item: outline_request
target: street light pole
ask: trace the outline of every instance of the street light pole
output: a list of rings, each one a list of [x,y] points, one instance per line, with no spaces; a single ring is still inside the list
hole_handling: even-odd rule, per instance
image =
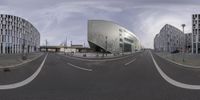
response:
[[[64,54],[66,55],[67,43],[67,35],[66,38],[65,44],[64,47],[65,45],[64,50]]]
[[[86,57],[86,53],[85,42],[84,43],[84,57]]]
[[[107,55],[107,36],[105,37],[106,39],[106,57]]]
[[[46,42],[46,53],[48,51],[47,46],[48,43],[46,39],[45,44]]]
[[[27,58],[25,52],[25,35],[23,38],[22,51],[23,52],[22,55],[22,60],[26,60]]]
[[[185,56],[185,44],[184,44],[184,46],[183,46],[183,57],[182,60],[184,63],[185,59],[184,59],[184,56]],[[184,29],[186,25],[184,24],[181,25],[183,29],[184,39],[185,40],[185,34],[184,34]],[[185,43],[185,42],[184,42]]]
[[[71,45],[71,51],[70,49],[71,53],[71,57],[73,55],[72,50],[72,41],[70,41]]]

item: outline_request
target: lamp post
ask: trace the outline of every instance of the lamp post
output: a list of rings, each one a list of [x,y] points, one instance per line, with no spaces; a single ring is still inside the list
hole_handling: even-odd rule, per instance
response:
[[[22,50],[22,60],[26,60],[27,58],[25,52],[25,38],[23,39]]]
[[[184,59],[184,55],[185,55],[185,44],[184,44],[184,46],[183,46],[183,57],[182,57],[182,60],[184,63],[185,59]],[[184,29],[186,25],[184,24],[181,25],[183,29],[184,39],[185,40],[185,34],[184,34]],[[184,42],[185,43],[185,42]]]
[[[86,57],[86,53],[85,42],[84,43],[84,55],[82,56]]]
[[[71,45],[71,51],[70,49],[71,53],[71,57],[73,55],[72,48],[72,41],[70,41]]]
[[[46,46],[46,52],[48,52],[47,45],[48,44],[47,40],[45,40]]]
[[[107,55],[107,36],[105,37],[106,39],[106,43],[105,41],[106,45],[106,57]]]
[[[64,54],[66,55],[67,43],[67,37],[66,35],[66,39],[64,47]]]

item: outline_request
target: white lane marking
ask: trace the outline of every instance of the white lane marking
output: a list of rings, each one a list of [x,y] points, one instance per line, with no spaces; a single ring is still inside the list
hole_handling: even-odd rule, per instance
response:
[[[76,68],[87,71],[92,71],[92,69],[89,69],[77,66],[70,63],[66,63],[69,65],[75,68]]]
[[[6,85],[0,85],[0,90],[14,89],[20,87],[21,87],[28,84],[29,83],[35,79],[40,72],[45,62],[48,55],[47,53],[46,55],[40,66],[36,71],[34,74],[33,74],[28,78],[20,82],[16,83],[14,83]]]
[[[160,68],[154,58],[150,50],[150,54],[152,58],[154,64],[157,70],[162,77],[163,78],[169,83],[172,85],[173,85],[180,88],[188,89],[195,90],[199,90],[200,89],[200,85],[194,85],[182,83],[175,80],[174,80],[165,74]]]
[[[124,64],[126,66],[130,64],[136,60],[136,58],[135,58],[129,62]]]

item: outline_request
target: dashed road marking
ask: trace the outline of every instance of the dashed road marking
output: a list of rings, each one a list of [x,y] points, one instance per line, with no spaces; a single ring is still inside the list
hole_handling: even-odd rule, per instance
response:
[[[128,61],[130,62],[123,64],[126,66],[130,64],[136,60],[136,58],[132,59],[134,60]]]
[[[77,66],[70,63],[66,63],[69,65],[75,68],[87,71],[94,71],[91,69],[89,69]]]

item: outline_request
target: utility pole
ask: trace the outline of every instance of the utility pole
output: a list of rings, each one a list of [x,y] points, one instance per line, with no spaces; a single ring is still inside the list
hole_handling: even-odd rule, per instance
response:
[[[182,60],[184,63],[185,59],[184,59],[184,56],[185,56],[185,44],[183,45],[183,57],[182,57]],[[183,29],[184,39],[185,40],[185,34],[184,34],[184,29],[186,25],[184,24],[181,25]],[[184,42],[185,43],[185,42]]]

